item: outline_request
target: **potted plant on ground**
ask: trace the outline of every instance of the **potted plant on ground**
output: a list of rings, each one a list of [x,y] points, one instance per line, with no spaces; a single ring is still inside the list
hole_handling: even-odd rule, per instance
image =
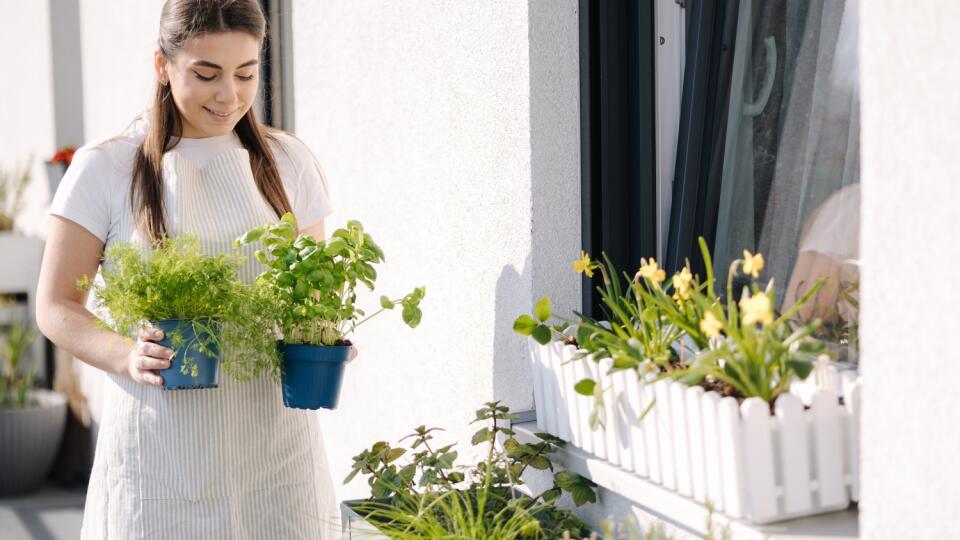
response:
[[[54,154],[50,160],[45,162],[48,178],[51,200],[57,190],[58,186],[71,162],[76,151],[76,147],[70,146],[64,146]]]
[[[318,240],[308,235],[298,234],[297,223],[292,213],[287,213],[276,223],[254,228],[236,240],[236,246],[262,241],[263,248],[256,251],[256,258],[268,268],[256,280],[272,298],[272,315],[278,323],[283,339],[279,346],[284,403],[287,407],[307,409],[336,408],[345,367],[352,344],[347,338],[357,327],[384,311],[400,307],[403,321],[413,329],[419,324],[422,314],[419,304],[425,293],[425,288],[419,287],[403,297],[393,299],[381,295],[379,310],[369,315],[356,305],[358,283],[374,291],[377,272],[373,266],[384,261],[383,252],[358,221],[349,221],[346,227],[334,231],[330,240]]]
[[[34,369],[23,365],[22,360],[35,334],[19,321],[15,321],[0,333],[0,422],[0,475],[4,479],[0,484],[0,497],[32,490],[42,484],[54,462],[66,422],[66,399],[62,394],[49,390],[33,388],[34,378]]]
[[[366,476],[372,495],[370,499],[343,503],[345,534],[353,534],[358,528],[369,533],[374,531],[393,539],[435,538],[534,539],[556,539],[567,533],[578,539],[590,535],[587,525],[570,511],[557,507],[562,492],[568,492],[577,506],[596,502],[595,484],[582,476],[565,471],[555,472],[550,458],[565,443],[549,434],[538,433],[539,442],[522,444],[514,436],[509,409],[498,402],[490,402],[478,410],[474,421],[488,424],[473,435],[472,445],[486,447],[479,462],[472,466],[456,465],[457,454],[453,444],[437,447],[432,442],[437,428],[420,427],[402,440],[409,440],[409,448],[399,448],[382,441],[355,456],[351,472],[344,482],[349,482],[359,475]],[[529,468],[553,472],[553,486],[536,496],[525,495],[519,490],[524,484],[521,476]]]
[[[261,316],[269,306],[269,300],[260,289],[242,283],[236,273],[241,260],[233,254],[207,255],[201,251],[199,239],[191,234],[176,238],[164,238],[153,250],[145,250],[137,244],[123,243],[112,245],[105,254],[101,281],[92,282],[85,276],[78,285],[85,290],[91,290],[97,299],[108,311],[109,321],[100,321],[101,325],[121,335],[130,335],[146,324],[162,330],[165,337],[157,343],[175,350],[170,367],[160,371],[165,390],[214,388],[218,385],[221,351],[225,344],[244,353],[236,355],[222,365],[230,375],[242,380],[270,371],[275,363],[275,337]]]

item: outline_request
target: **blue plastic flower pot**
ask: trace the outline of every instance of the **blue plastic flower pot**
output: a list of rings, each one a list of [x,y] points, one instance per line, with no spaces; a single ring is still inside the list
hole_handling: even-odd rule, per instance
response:
[[[349,359],[350,346],[325,346],[294,344],[288,344],[281,342],[279,346],[281,358],[281,374],[284,404],[289,408],[316,410],[320,408],[335,409],[338,402],[346,364]]]
[[[158,371],[163,378],[163,388],[169,390],[214,388],[218,386],[218,370],[220,355],[219,347],[207,330],[210,325],[207,319],[197,320],[204,329],[198,328],[189,320],[175,319],[171,320],[152,321],[153,326],[164,332],[164,338],[156,342],[175,351],[170,368]],[[187,370],[186,374],[181,371],[186,359],[197,366],[197,373],[195,377]],[[177,339],[179,346],[173,346],[174,335],[180,335]]]

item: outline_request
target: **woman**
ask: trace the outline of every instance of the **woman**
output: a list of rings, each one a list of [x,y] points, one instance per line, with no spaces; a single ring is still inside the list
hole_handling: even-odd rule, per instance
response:
[[[163,336],[155,329],[143,329],[135,342],[98,328],[76,284],[79,277],[95,275],[104,250],[115,242],[152,243],[166,235],[197,234],[209,254],[229,250],[233,239],[250,228],[293,210],[307,235],[324,237],[323,219],[331,210],[321,171],[310,151],[295,137],[260,126],[252,109],[258,85],[258,59],[265,32],[265,20],[257,0],[166,0],[161,13],[159,47],[155,54],[156,92],[152,109],[122,135],[79,150],[55,197],[38,290],[38,324],[45,335],[79,359],[105,372],[103,415],[84,513],[82,538],[330,538],[337,512],[315,413],[283,408],[278,388],[269,377],[243,384],[224,377],[218,389],[163,391],[160,370],[169,367],[172,351],[153,342]],[[260,272],[254,258],[250,257],[240,276],[250,281]]]

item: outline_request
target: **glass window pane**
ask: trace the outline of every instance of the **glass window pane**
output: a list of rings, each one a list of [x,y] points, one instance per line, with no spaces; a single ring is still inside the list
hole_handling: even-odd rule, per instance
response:
[[[816,297],[816,307],[805,314],[824,318],[826,337],[838,341],[846,341],[851,326],[855,324],[859,220],[859,78],[857,46],[857,2],[836,0],[803,2],[745,0],[740,3],[715,250],[717,277],[726,276],[731,261],[742,256],[743,248],[764,253],[767,264],[766,277],[775,279],[782,308],[789,306],[821,276],[830,280]]]

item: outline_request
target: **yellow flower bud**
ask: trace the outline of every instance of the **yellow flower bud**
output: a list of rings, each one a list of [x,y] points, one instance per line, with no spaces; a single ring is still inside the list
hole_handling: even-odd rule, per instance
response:
[[[692,281],[692,275],[688,267],[684,267],[683,269],[672,277],[672,283],[675,290],[675,300],[687,300],[690,296],[690,289]]]
[[[712,339],[717,337],[723,328],[722,322],[711,312],[707,311],[700,323],[700,329],[703,334]]]
[[[641,266],[638,272],[639,275],[644,278],[657,285],[664,281],[666,277],[665,271],[659,267],[655,259],[654,258],[646,259],[641,258]]]
[[[593,278],[593,266],[590,257],[585,251],[581,251],[581,258],[572,262],[573,268],[576,272],[585,274],[589,278]]]
[[[761,292],[751,297],[743,297],[739,303],[741,311],[743,325],[751,325],[759,323],[763,325],[770,325],[773,321],[773,315],[771,302],[767,294]]]
[[[759,278],[759,274],[764,268],[765,262],[762,254],[760,253],[753,255],[747,250],[744,250],[743,266],[742,266],[744,273],[751,275],[754,279]]]

